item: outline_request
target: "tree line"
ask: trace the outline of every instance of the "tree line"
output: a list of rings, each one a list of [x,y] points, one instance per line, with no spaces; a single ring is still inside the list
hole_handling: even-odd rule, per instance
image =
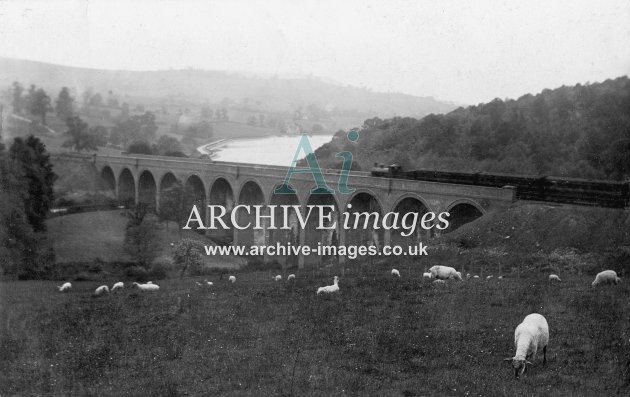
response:
[[[6,94],[16,115],[29,115],[38,117],[42,125],[47,125],[47,115],[54,111],[58,119],[65,123],[64,135],[66,139],[62,146],[75,151],[95,151],[108,144],[125,148],[128,152],[172,156],[185,157],[181,143],[175,138],[163,135],[158,139],[156,135],[158,128],[155,115],[149,111],[145,111],[143,107],[136,107],[136,111],[142,112],[131,116],[129,106],[126,102],[119,106],[118,101],[111,98],[107,101],[108,106],[120,109],[120,113],[113,120],[114,125],[109,129],[101,125],[90,126],[79,114],[82,113],[89,116],[89,106],[105,106],[101,95],[88,90],[84,93],[82,100],[83,104],[82,112],[78,111],[76,99],[71,95],[68,87],[62,87],[54,103],[44,89],[31,85],[27,91],[19,82],[14,82]],[[212,137],[212,126],[205,121],[188,125],[183,131],[182,143],[194,143],[197,138],[207,139]],[[227,111],[217,111],[217,115],[227,120]]]
[[[359,132],[360,138],[355,144],[345,139],[346,132],[338,131],[335,139],[315,152],[323,167],[340,168],[341,160],[334,155],[341,150],[350,150],[354,155],[354,168],[368,170],[377,162],[385,164],[397,163],[408,169],[432,169],[450,171],[478,171],[534,175],[547,175],[582,178],[624,180],[630,178],[630,80],[626,76],[598,83],[562,87],[555,89],[546,89],[536,95],[528,94],[516,99],[496,99],[491,102],[457,109],[445,115],[432,114],[420,119],[395,117],[390,119],[371,118],[366,120]]]

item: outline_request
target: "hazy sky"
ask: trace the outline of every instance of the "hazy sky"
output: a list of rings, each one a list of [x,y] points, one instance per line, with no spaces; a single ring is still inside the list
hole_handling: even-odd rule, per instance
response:
[[[287,0],[265,1],[226,0],[222,1],[12,1],[0,0],[0,56],[37,60],[68,65],[112,69],[148,70],[193,67],[203,69],[235,70],[284,75],[312,75],[329,78],[344,84],[367,87],[377,91],[395,91],[464,103],[484,102],[494,98],[517,97],[525,93],[570,84],[599,81],[628,74],[630,70],[630,1],[445,1]]]

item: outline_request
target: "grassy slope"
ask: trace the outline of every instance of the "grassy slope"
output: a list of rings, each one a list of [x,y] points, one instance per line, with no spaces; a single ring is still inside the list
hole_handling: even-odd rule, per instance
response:
[[[599,252],[625,245],[630,246],[630,212],[623,210],[581,206],[563,205],[532,204],[524,202],[517,203],[507,210],[494,212],[462,227],[446,237],[446,241],[465,240],[469,246],[499,247],[510,252],[523,252],[541,250],[547,253],[562,247],[573,247],[582,252]]]
[[[97,258],[106,261],[123,261],[128,260],[123,250],[123,243],[125,227],[127,220],[122,211],[101,211],[95,212],[75,214],[48,219],[48,234],[53,242],[57,262],[90,262]],[[160,231],[159,238],[160,256],[164,258],[170,258],[170,242],[178,241],[180,237],[177,225],[171,222],[167,231],[164,223]],[[235,258],[203,255],[204,259],[207,265],[227,267],[244,261]],[[210,240],[196,233],[188,231],[182,231],[182,237],[190,237],[201,241],[205,244],[212,244]]]
[[[13,282],[0,284],[1,315],[6,325],[0,329],[0,389],[9,394],[134,394],[185,395],[216,394],[260,395],[349,394],[396,395],[626,395],[630,392],[630,300],[630,284],[625,281],[617,287],[590,288],[591,277],[566,276],[561,285],[549,286],[543,275],[491,281],[451,282],[444,286],[434,286],[422,280],[420,268],[398,279],[390,279],[387,266],[371,269],[376,276],[347,275],[340,280],[341,293],[329,297],[315,296],[314,289],[331,281],[299,274],[295,284],[274,284],[269,273],[240,273],[234,286],[216,278],[214,291],[196,289],[192,279],[162,281],[159,293],[146,295],[126,290],[121,294],[95,298],[89,296],[97,284],[76,282],[71,294],[56,293],[51,282]],[[536,311],[546,316],[551,332],[547,367],[543,367],[539,357],[520,381],[515,381],[510,367],[501,360],[514,354],[513,330],[526,314]]]

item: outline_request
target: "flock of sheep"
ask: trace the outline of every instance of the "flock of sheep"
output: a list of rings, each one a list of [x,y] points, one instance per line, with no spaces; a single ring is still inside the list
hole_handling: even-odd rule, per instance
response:
[[[517,379],[523,374],[527,365],[532,365],[538,351],[543,351],[543,366],[546,362],[547,346],[549,342],[549,328],[545,317],[537,313],[533,313],[526,316],[522,322],[516,327],[514,335],[515,355],[503,360],[510,362],[514,370],[514,374]],[[430,268],[429,272],[423,273],[424,278],[435,279],[432,283],[444,284],[445,280],[452,279],[463,280],[461,273],[451,267],[438,265]],[[621,280],[613,270],[606,270],[597,274],[591,286],[596,286],[600,284],[618,284]],[[339,291],[339,276],[334,276],[332,285],[320,287],[316,290],[316,295],[334,293]],[[131,285],[141,291],[159,291],[159,286],[149,281],[143,284],[135,282]],[[101,285],[94,292],[94,296],[99,296],[105,293],[111,293],[108,285]],[[57,287],[60,292],[68,292],[72,287],[71,283],[67,282]],[[560,276],[551,273],[548,278],[550,283],[561,282]],[[123,282],[117,282],[111,288],[112,293],[125,287]],[[213,287],[214,283],[204,279],[204,283],[195,282],[197,286]],[[391,269],[392,276],[401,277],[400,272],[396,269]],[[277,275],[271,278],[277,282],[282,280],[282,275]],[[227,279],[231,283],[236,283],[236,277],[232,275]],[[287,281],[295,280],[295,274],[291,274],[287,277]],[[480,278],[476,274],[473,278]],[[487,276],[488,280],[494,276]],[[468,273],[467,278],[472,277]]]

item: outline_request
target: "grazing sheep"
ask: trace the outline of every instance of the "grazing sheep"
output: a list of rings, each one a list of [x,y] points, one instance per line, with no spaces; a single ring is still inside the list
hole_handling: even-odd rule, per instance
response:
[[[534,361],[537,351],[542,349],[543,353],[543,364],[546,364],[546,353],[549,340],[549,331],[546,319],[541,314],[533,313],[525,317],[521,324],[519,324],[515,330],[514,339],[516,352],[514,357],[504,359],[504,361],[510,361],[514,370],[514,374],[517,379],[524,373],[526,364],[532,366],[532,362],[526,360],[530,357]]]
[[[295,274],[291,274],[287,277],[287,281],[294,280],[295,278]]]
[[[467,273],[466,276],[467,279],[471,278],[471,274],[469,273]]]
[[[398,270],[396,269],[392,269],[391,272],[391,274],[396,276],[400,277],[400,274]]]
[[[473,278],[476,279],[481,278],[477,275],[474,275]]]
[[[498,279],[503,279],[503,276],[498,276]]]
[[[331,293],[338,292],[339,290],[338,282],[338,278],[339,277],[335,276],[333,285],[326,286],[318,288],[316,294],[325,293]]]
[[[277,282],[282,280],[282,276],[281,275],[277,275],[274,277],[272,278]]]
[[[124,287],[124,283],[122,282],[117,282],[112,286],[111,291],[112,293],[117,290],[125,288]]]
[[[424,272],[423,274],[423,278],[432,278],[432,274],[429,272]]]
[[[451,278],[462,280],[461,273],[455,270],[454,268],[446,266],[437,265],[430,268],[429,271],[431,274],[432,278],[440,279],[443,280]]]
[[[159,290],[159,286],[155,284],[151,283],[148,282],[144,284],[140,284],[134,281],[133,286],[136,287],[142,291],[148,292],[149,291],[155,291]]]
[[[433,284],[438,285],[445,284],[445,281],[440,279],[433,281]]]
[[[611,283],[618,284],[621,280],[621,278],[617,276],[616,272],[612,270],[606,270],[597,274],[595,279],[592,284],[592,286],[595,286],[601,284],[606,284]]]
[[[563,281],[559,278],[559,276],[555,274],[550,274],[548,278],[549,282],[559,282]]]
[[[70,282],[66,282],[60,286],[57,286],[59,292],[69,292],[72,287],[71,283]]]
[[[108,287],[109,286],[103,285],[97,288],[96,289],[94,293],[95,296],[99,296],[106,292],[107,293],[109,293],[110,292]]]
[[[196,281],[195,282],[196,286],[202,286],[202,284],[200,282]]]
[[[228,281],[232,283],[235,283],[236,281],[236,277],[232,275],[230,277],[229,275]]]
[[[205,282],[206,286],[213,286],[213,282],[211,282],[206,279],[204,279],[204,284]]]
[[[493,275],[490,275],[485,278],[488,280],[489,280],[493,278]]]

